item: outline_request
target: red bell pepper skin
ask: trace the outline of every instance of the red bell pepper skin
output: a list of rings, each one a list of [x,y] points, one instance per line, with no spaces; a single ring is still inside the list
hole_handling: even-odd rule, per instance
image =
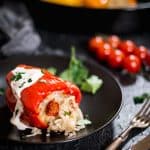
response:
[[[21,117],[22,120],[32,126],[40,128],[47,128],[47,123],[43,122],[43,121],[39,116],[39,112],[40,110],[38,109],[41,102],[51,93],[55,91],[62,91],[64,94],[71,95],[75,96],[75,99],[78,104],[80,103],[81,99],[81,93],[78,87],[75,85],[67,81],[65,81],[53,75],[46,70],[41,68],[43,75],[37,82],[26,88],[21,92],[21,97],[20,99],[23,105],[24,109],[24,111]],[[6,91],[6,98],[8,106],[12,112],[14,110],[16,103],[16,99],[14,96],[10,85],[13,74],[11,70],[7,75],[6,78],[7,84],[8,82],[8,87]],[[20,65],[17,67],[22,67],[28,69],[37,68],[35,67],[24,65]]]

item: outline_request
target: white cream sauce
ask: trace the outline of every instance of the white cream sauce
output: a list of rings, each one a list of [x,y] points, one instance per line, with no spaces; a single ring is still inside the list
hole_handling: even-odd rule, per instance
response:
[[[16,76],[18,75],[16,74],[20,74],[21,76],[22,77],[18,80],[17,81],[13,80],[12,79],[11,86],[12,90],[14,90],[15,97],[16,95],[19,99],[21,95],[21,93],[25,88],[29,87],[35,83],[36,81],[37,83],[37,80],[43,76],[43,72],[42,74],[41,69],[26,69],[22,67],[18,67],[12,71],[13,75]]]
[[[21,97],[21,93],[25,88],[29,87],[35,83],[43,76],[43,74],[40,69],[26,69],[22,67],[18,67],[16,68],[15,68],[12,72],[14,76],[15,77],[16,77],[19,73],[21,77],[18,78],[13,78],[10,85],[11,85],[12,90],[13,94],[15,97],[17,101],[16,104],[15,109],[13,113],[13,115],[11,119],[11,123],[15,125],[19,130],[24,130],[28,128],[35,130],[35,128],[29,126],[23,123],[20,119],[20,117],[23,111],[24,111],[23,109],[23,105],[20,99]]]

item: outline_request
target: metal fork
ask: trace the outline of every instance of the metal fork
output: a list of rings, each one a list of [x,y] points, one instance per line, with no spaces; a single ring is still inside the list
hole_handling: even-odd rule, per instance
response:
[[[145,128],[150,126],[150,100],[146,100],[145,104],[142,107],[138,113],[134,116],[129,125],[119,136],[115,139],[114,140],[106,149],[107,150],[116,150],[120,145],[120,144],[126,140],[128,136],[130,131],[134,128]]]

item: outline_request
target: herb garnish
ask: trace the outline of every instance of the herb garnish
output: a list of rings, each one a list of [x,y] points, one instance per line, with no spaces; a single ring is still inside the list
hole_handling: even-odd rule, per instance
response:
[[[17,81],[21,79],[22,78],[22,74],[26,74],[23,72],[18,72],[10,79],[13,81]]]
[[[88,70],[84,65],[81,60],[77,59],[75,55],[75,49],[76,48],[72,47],[71,52],[71,57],[68,68],[63,71],[60,75],[60,76],[62,79],[70,81],[78,85],[82,91],[87,92],[94,94],[96,93],[98,89],[102,86],[103,82],[98,76],[94,75],[90,75],[90,78],[89,76],[89,72]]]
[[[5,91],[4,88],[0,88],[0,96],[4,95]]]
[[[43,69],[45,68],[41,69],[41,73],[45,74],[43,73],[45,73],[45,69]]]
[[[145,99],[146,100],[150,100],[150,94],[146,93],[143,93],[143,94],[139,96],[136,96],[132,99],[134,99],[134,103],[136,104],[143,103]]]
[[[30,78],[29,77],[28,82],[32,82],[32,79]]]
[[[50,67],[46,69],[49,71],[47,72],[53,73],[51,74],[56,75],[57,71],[58,70],[54,67]]]
[[[93,94],[95,94],[99,88],[103,85],[103,80],[98,78],[96,75],[91,75],[90,77],[85,80],[85,82],[83,82],[81,86],[81,90],[86,91],[84,92],[89,92]]]
[[[24,86],[25,82],[24,82],[18,87],[21,88]]]
[[[76,48],[72,47],[71,52],[71,56],[70,60],[69,65],[65,70],[58,75],[60,77],[64,80],[70,81],[79,86],[82,91],[90,93],[95,94],[100,87],[102,86],[103,82],[99,77],[95,75],[90,75],[89,77],[89,72],[88,70],[81,60],[77,59],[75,55],[75,49]],[[46,69],[51,73],[56,74],[57,69],[53,67],[50,67]]]
[[[64,111],[64,116],[70,116],[71,114],[70,110],[68,113],[68,111]]]
[[[75,53],[75,49],[76,48],[72,47],[71,52],[71,57],[68,68],[63,71],[60,75],[61,78],[65,80],[68,80],[80,86],[84,80],[88,77],[88,70],[79,59],[76,58]]]

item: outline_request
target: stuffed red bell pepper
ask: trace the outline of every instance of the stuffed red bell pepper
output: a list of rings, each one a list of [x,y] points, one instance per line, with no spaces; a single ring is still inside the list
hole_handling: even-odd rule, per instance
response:
[[[6,78],[8,85],[6,92],[6,98],[8,106],[13,113],[13,115],[11,119],[11,123],[15,125],[18,129],[23,130],[34,127],[41,129],[46,129],[49,131],[57,131],[61,132],[64,131],[67,133],[72,132],[80,129],[76,128],[79,127],[79,121],[83,120],[83,115],[79,107],[79,105],[81,98],[81,92],[77,86],[67,81],[61,79],[48,72],[47,70],[36,67],[29,66],[25,65],[19,65],[7,74]]]

